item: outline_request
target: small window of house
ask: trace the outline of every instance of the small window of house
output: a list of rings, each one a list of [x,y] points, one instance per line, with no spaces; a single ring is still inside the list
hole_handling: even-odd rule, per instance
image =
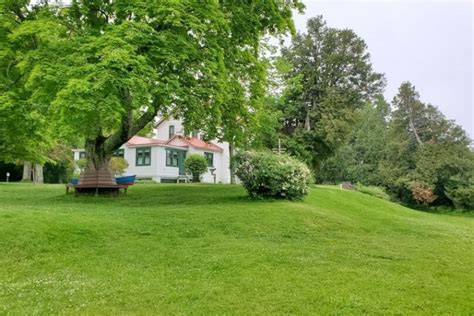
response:
[[[166,166],[174,167],[178,167],[179,166],[178,159],[178,151],[176,150],[170,149],[166,149]]]
[[[124,158],[124,149],[119,149],[115,151],[113,155],[115,157],[119,157]]]
[[[79,159],[86,158],[86,152],[85,151],[81,151],[80,153],[79,151]]]
[[[151,165],[151,148],[149,147],[139,147],[141,148],[136,148],[136,166],[147,166]]]
[[[172,138],[175,134],[175,127],[174,125],[170,125],[169,128],[169,138]]]
[[[213,159],[213,153],[205,152],[204,155],[208,163],[208,167],[212,167],[214,166]]]

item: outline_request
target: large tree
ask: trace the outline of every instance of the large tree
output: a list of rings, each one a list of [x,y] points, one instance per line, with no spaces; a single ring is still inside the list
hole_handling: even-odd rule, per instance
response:
[[[403,82],[400,87],[398,93],[394,98],[392,103],[393,109],[389,137],[387,141],[388,156],[381,163],[380,174],[387,188],[400,199],[411,203],[414,196],[413,191],[420,187],[432,196],[434,200],[418,202],[445,204],[453,204],[455,200],[448,196],[448,192],[455,184],[456,188],[469,186],[472,181],[471,177],[473,172],[474,162],[473,152],[470,148],[471,140],[463,129],[453,121],[446,118],[435,106],[422,102],[414,86],[409,82]]]
[[[21,89],[20,93],[13,92],[16,106],[22,107],[23,101],[49,110],[57,137],[72,135],[84,137],[91,164],[95,169],[104,168],[112,153],[153,120],[157,113],[182,117],[187,130],[202,129],[211,137],[230,138],[222,131],[235,129],[239,119],[244,118],[263,93],[260,83],[262,65],[258,55],[260,39],[267,33],[278,33],[293,29],[291,9],[303,7],[298,0],[288,1],[270,0],[245,3],[238,1],[206,1],[202,2],[165,0],[107,1],[85,1],[73,0],[68,6],[52,4],[47,1],[34,4],[24,0],[1,2],[2,15],[8,17],[10,23],[3,25],[6,34],[3,38],[16,48],[9,59],[9,67],[16,70],[12,80]]]
[[[335,150],[344,140],[355,109],[361,108],[364,104],[380,92],[384,85],[383,75],[375,72],[372,68],[366,43],[351,30],[328,27],[322,17],[318,16],[307,21],[307,33],[299,33],[293,38],[291,46],[282,50],[283,62],[283,75],[286,85],[283,95],[282,109],[284,116],[282,132],[287,136],[287,146],[289,151],[307,161],[314,166],[318,165],[321,160]]]
[[[36,8],[22,11],[21,8],[26,5],[26,1],[1,1],[0,6],[0,130],[0,160],[24,165],[23,179],[37,183],[43,183],[43,164],[51,159],[48,154],[55,143],[52,127],[49,120],[50,112],[49,106],[45,106],[30,99],[31,92],[28,86],[28,77],[23,74],[24,64],[19,62],[25,56],[21,55],[23,51],[37,49],[38,38],[34,35],[22,40],[12,40],[14,33],[21,27],[22,23],[36,19],[42,12]]]

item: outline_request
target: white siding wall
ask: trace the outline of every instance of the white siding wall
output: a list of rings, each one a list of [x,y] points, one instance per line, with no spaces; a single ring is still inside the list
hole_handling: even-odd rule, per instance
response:
[[[157,128],[156,127],[154,132],[155,136],[154,138],[161,140],[165,140],[165,141],[169,139],[169,126],[172,125],[175,127],[175,134],[182,135],[184,135],[184,129],[180,120],[176,120],[172,119],[173,120],[169,120],[162,122]]]
[[[161,178],[176,178],[179,174],[179,167],[170,167],[166,166],[166,148],[157,146],[153,146],[155,147],[151,147],[151,166],[136,166],[136,147],[125,147],[125,158],[128,162],[129,166],[126,170],[126,175],[135,175],[139,178],[150,178],[155,181],[159,182]]]
[[[125,172],[125,175],[135,175],[139,178],[151,178],[151,179],[155,178],[158,172],[157,167],[158,163],[157,159],[158,155],[159,147],[151,147],[151,164],[148,166],[136,166],[136,149],[142,147],[146,147],[148,146],[133,147],[123,146],[120,148],[124,149],[124,157],[127,161],[129,165]]]
[[[222,183],[230,183],[230,161],[229,148],[229,144],[226,142],[223,143],[218,143],[216,144],[222,148],[223,148],[222,156],[221,161],[221,178]]]

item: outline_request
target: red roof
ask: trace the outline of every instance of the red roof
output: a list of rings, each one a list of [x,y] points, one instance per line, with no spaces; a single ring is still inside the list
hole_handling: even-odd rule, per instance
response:
[[[182,140],[191,146],[199,149],[213,151],[222,152],[223,150],[222,148],[212,143],[208,143],[202,140],[197,138],[193,138],[185,137],[178,135],[176,135],[167,141],[159,140],[151,138],[146,137],[136,136],[132,137],[127,143],[127,145],[132,146],[148,145],[149,146],[177,146],[170,144],[174,139],[178,138]],[[177,147],[188,147],[186,146],[179,146]]]
[[[178,135],[176,135],[166,142],[168,143],[168,144],[174,140],[174,139],[178,138],[184,141],[195,148],[212,151],[223,152],[222,148],[212,143],[208,143],[198,138],[190,137],[185,137]]]
[[[166,141],[159,140],[151,138],[138,136],[133,136],[127,143],[127,145],[165,145],[166,143]]]

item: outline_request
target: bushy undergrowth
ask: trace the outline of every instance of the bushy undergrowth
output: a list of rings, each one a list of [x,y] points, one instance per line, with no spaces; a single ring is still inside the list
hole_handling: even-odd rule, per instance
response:
[[[390,200],[390,197],[385,191],[382,187],[374,186],[366,186],[360,183],[357,183],[355,187],[357,191],[374,196],[380,198],[387,200]]]
[[[448,197],[452,200],[455,207],[462,210],[467,211],[473,211],[474,213],[474,185],[469,185],[471,186],[464,187],[460,187],[452,189],[448,191]]]
[[[238,152],[233,159],[233,167],[236,174],[242,182],[251,197],[258,198],[300,199],[309,193],[309,186],[312,181],[311,173],[308,167],[303,163],[293,158],[286,155],[276,155],[269,152]]]
[[[128,168],[129,164],[126,159],[125,159],[121,157],[112,157],[109,162],[108,165],[109,169],[113,175],[123,175],[126,169]]]

